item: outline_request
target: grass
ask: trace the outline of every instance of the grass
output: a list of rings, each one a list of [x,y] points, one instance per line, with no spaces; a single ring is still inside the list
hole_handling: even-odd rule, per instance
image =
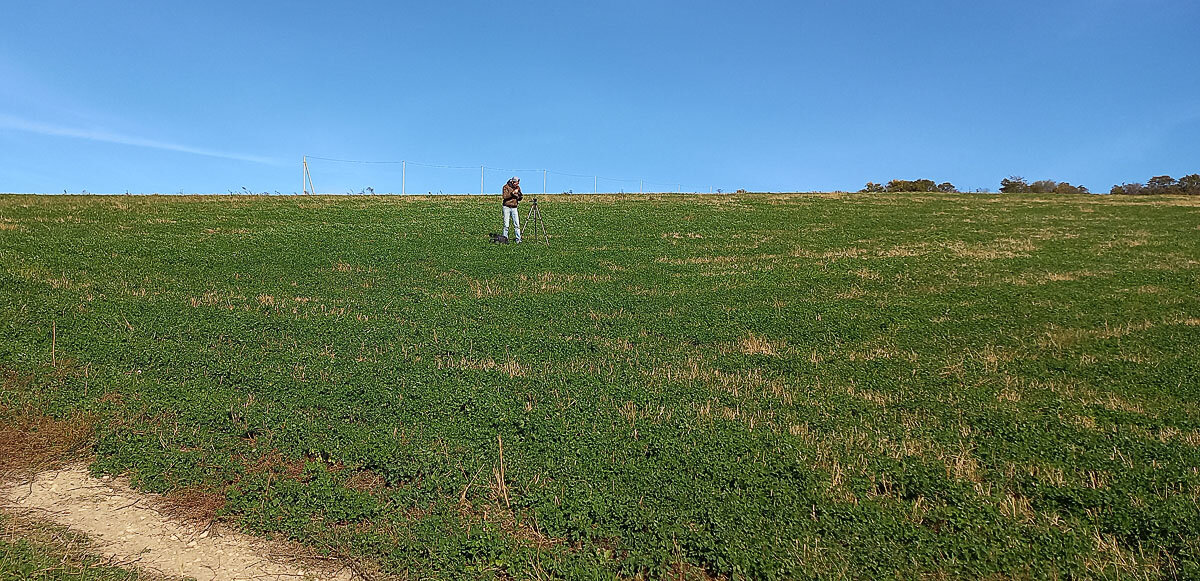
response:
[[[36,425],[92,426],[93,471],[130,474],[142,489],[195,497],[248,530],[293,539],[399,577],[742,578],[1182,578],[1200,576],[1200,199],[1155,197],[829,194],[706,196],[546,196],[543,200],[552,246],[486,244],[499,219],[494,199],[400,197],[0,197],[0,407],[9,432],[28,435]]]

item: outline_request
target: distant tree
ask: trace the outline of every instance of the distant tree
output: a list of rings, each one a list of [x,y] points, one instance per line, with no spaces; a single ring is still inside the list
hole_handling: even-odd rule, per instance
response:
[[[1064,193],[1068,194],[1089,193],[1086,187],[1073,185],[1068,182],[1061,182],[1051,179],[1038,180],[1031,183],[1022,177],[1013,175],[1001,180],[1001,186],[1000,191],[1006,193]]]
[[[1029,186],[1024,177],[1013,175],[1001,180],[1000,192],[1007,193],[1026,193],[1031,191]]]
[[[1119,185],[1114,185],[1109,194],[1137,195],[1145,195],[1150,193],[1143,184],[1134,182],[1136,183],[1126,183]]]
[[[1200,174],[1191,174],[1179,178],[1177,185],[1181,193],[1192,195],[1200,195]]]
[[[884,190],[889,193],[904,192],[930,192],[937,191],[936,183],[929,179],[907,180],[894,179],[889,181]]]
[[[1090,193],[1088,189],[1082,185],[1078,186],[1073,185],[1067,182],[1059,182],[1054,190],[1054,193],[1063,194],[1085,194]]]
[[[883,192],[890,193],[913,192],[936,192],[957,193],[958,189],[950,182],[937,183],[932,180],[923,178],[914,180],[893,179],[888,181],[886,185],[868,181],[865,186],[858,191],[862,193],[878,193]]]
[[[1145,184],[1139,183],[1124,183],[1120,185],[1114,185],[1110,192],[1112,194],[1137,195],[1166,194],[1177,194],[1200,195],[1200,174],[1190,174],[1182,177],[1177,180],[1168,175],[1153,176]]]
[[[1146,183],[1146,189],[1151,193],[1176,193],[1176,189],[1177,183],[1175,179],[1168,175],[1154,176]]]
[[[1029,186],[1029,191],[1033,193],[1053,193],[1058,185],[1058,181],[1045,179],[1047,180],[1040,180],[1032,182]]]

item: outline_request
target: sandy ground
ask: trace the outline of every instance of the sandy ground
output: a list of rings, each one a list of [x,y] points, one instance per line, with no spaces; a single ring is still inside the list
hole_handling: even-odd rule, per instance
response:
[[[198,581],[270,581],[325,580],[352,581],[359,578],[348,568],[330,560],[317,567],[305,567],[300,560],[280,556],[287,550],[263,540],[223,530],[218,526],[182,522],[167,518],[156,509],[160,502],[157,496],[136,492],[120,480],[91,477],[81,464],[59,470],[40,473],[33,480],[0,486],[0,510],[52,522],[88,536],[93,542],[96,554],[113,562],[131,565],[160,574],[194,578]]]

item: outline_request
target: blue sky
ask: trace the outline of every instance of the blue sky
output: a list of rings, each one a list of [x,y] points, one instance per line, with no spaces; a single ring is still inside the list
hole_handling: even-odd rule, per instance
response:
[[[592,191],[595,175],[631,181],[600,180],[601,191],[648,189],[856,190],[867,181],[928,177],[967,189],[994,188],[1008,175],[1065,180],[1105,192],[1113,183],[1200,172],[1200,3],[1193,0],[1056,0],[988,2],[879,0],[748,2],[436,2],[7,2],[0,44],[0,192],[203,192],[300,190],[302,155],[359,160],[407,160],[469,169],[408,167],[407,191],[478,192],[481,163],[492,168],[550,169],[548,190]],[[393,164],[347,164],[312,160],[313,181],[320,192],[400,191],[401,169]],[[485,174],[487,191],[497,191],[511,170],[494,169]],[[541,190],[541,172],[521,172],[526,191]]]

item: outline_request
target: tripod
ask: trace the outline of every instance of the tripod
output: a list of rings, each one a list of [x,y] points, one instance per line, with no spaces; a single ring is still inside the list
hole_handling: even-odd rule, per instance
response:
[[[526,218],[526,229],[531,231],[532,236],[531,241],[536,242],[539,235],[539,226],[540,228],[540,235],[542,241],[549,245],[549,242],[543,218],[539,208],[537,198],[533,197],[530,210]]]

